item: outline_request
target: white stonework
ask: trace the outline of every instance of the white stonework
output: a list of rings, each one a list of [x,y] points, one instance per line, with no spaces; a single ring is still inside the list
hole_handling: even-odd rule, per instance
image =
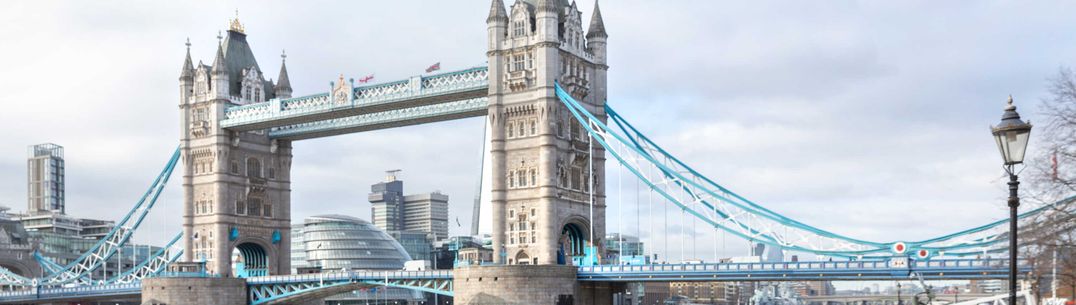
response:
[[[184,240],[184,261],[206,261],[208,272],[227,276],[232,275],[232,251],[243,243],[244,249],[261,248],[266,256],[264,263],[254,262],[254,258],[243,258],[248,268],[264,266],[269,274],[287,274],[290,269],[290,171],[292,155],[290,142],[270,140],[264,130],[238,133],[222,129],[219,124],[227,106],[270,100],[275,94],[290,95],[290,85],[284,80],[274,88],[272,83],[266,82],[251,53],[242,29],[231,29],[219,47],[212,67],[200,64],[195,69],[191,63],[189,49],[180,80],[180,116],[181,126],[180,147],[182,156],[184,204],[183,216]],[[240,73],[233,73],[228,66],[240,66]],[[242,79],[231,79],[231,75],[240,75]],[[286,72],[281,70],[281,75],[286,81]]]
[[[516,264],[558,264],[558,251],[564,250],[563,260],[570,262],[570,255],[583,255],[566,246],[566,227],[573,226],[589,241],[592,227],[599,246],[605,233],[604,150],[597,144],[590,153],[586,132],[555,95],[554,82],[558,82],[598,117],[605,121],[604,103],[606,98],[606,57],[604,25],[597,32],[592,20],[591,31],[584,37],[581,13],[575,5],[560,0],[516,1],[506,10],[502,1],[494,0],[488,17],[489,107],[488,117],[492,127],[491,149],[492,163],[492,199],[494,260],[499,263]],[[589,177],[594,177],[593,223],[591,227]],[[596,22],[600,24],[600,13],[595,12]],[[590,174],[590,162],[595,174]]]

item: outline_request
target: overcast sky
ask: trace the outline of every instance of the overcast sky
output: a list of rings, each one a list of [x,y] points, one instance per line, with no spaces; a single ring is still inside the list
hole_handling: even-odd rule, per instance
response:
[[[987,128],[998,121],[1007,95],[1012,93],[1022,114],[1034,122],[1049,77],[1076,59],[1076,21],[1069,15],[1076,7],[1073,2],[971,1],[844,1],[810,2],[638,1],[606,0],[601,3],[609,38],[609,103],[659,143],[696,169],[744,196],[802,222],[861,239],[887,241],[924,239],[1006,217],[1000,158]],[[373,73],[379,83],[416,75],[436,61],[447,71],[485,65],[485,21],[489,0],[467,1],[356,1],[343,3],[315,1],[141,2],[5,2],[0,5],[0,106],[0,203],[20,211],[26,208],[26,146],[51,141],[67,148],[67,212],[80,217],[115,219],[132,206],[178,144],[178,80],[188,36],[194,61],[212,62],[217,35],[237,8],[262,71],[276,77],[282,48],[287,50],[290,77],[296,96],[324,92],[339,73],[354,78]],[[293,223],[315,214],[340,213],[369,219],[368,186],[381,180],[385,169],[402,169],[407,193],[441,190],[451,198],[452,233],[466,233],[481,154],[482,119],[473,119],[295,142],[292,188]],[[660,221],[652,234],[642,234],[653,249],[666,252],[655,235],[666,235],[671,245],[697,244],[695,257],[711,259],[715,243],[723,256],[746,254],[745,242],[719,236],[699,225],[698,237],[680,236],[678,226],[663,234]],[[177,175],[136,240],[162,240],[178,231],[181,199]],[[610,174],[608,232],[621,230],[614,217],[623,212],[627,234],[635,234],[635,203],[626,201],[618,213],[618,196]],[[626,182],[623,197],[634,198],[633,182]],[[593,2],[579,3],[588,21]],[[671,223],[682,223],[673,210]],[[705,241],[681,244],[683,238]],[[667,250],[679,259],[679,248]]]

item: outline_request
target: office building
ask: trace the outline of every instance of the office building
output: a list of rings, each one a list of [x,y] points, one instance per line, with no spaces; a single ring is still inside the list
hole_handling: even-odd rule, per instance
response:
[[[404,196],[403,207],[403,230],[415,232],[424,232],[430,235],[430,240],[437,241],[448,237],[448,196],[435,191],[431,193],[410,195]]]
[[[432,246],[428,239],[427,234],[423,232],[407,231],[388,231],[389,235],[397,241],[404,249],[408,253],[412,260],[431,260],[431,256]]]
[[[422,194],[404,195],[403,188],[403,181],[398,179],[399,170],[387,171],[385,181],[372,185],[368,198],[371,204],[373,225],[390,232],[399,231],[421,232],[426,233],[430,241],[441,240],[448,237],[448,196],[437,192]]]
[[[28,159],[28,206],[27,213],[31,214],[44,213],[65,213],[64,187],[65,180],[64,150],[62,146],[50,143],[29,146]]]
[[[303,224],[294,224],[291,229],[292,247],[291,255],[292,273],[297,273],[300,269],[319,268],[324,271],[335,270],[401,270],[405,262],[411,259],[407,251],[386,232],[367,221],[353,217],[340,215],[320,215],[306,218]],[[325,304],[406,304],[423,300],[422,293],[401,288],[391,288],[385,289],[378,287],[378,289],[365,289],[339,294],[325,298]]]
[[[372,209],[371,216],[373,225],[386,231],[399,231],[403,230],[403,204],[404,200],[403,189],[403,182],[397,179],[398,170],[394,171],[388,171],[385,181],[371,186],[371,192],[368,197]]]

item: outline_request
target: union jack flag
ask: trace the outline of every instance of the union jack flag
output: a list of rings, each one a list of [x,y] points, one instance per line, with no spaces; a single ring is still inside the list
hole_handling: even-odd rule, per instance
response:
[[[370,74],[370,75],[360,78],[358,82],[361,83],[367,83],[372,80],[374,79],[374,74]]]
[[[428,73],[439,70],[441,69],[440,64],[439,62],[436,63],[428,67],[425,71],[427,73]]]

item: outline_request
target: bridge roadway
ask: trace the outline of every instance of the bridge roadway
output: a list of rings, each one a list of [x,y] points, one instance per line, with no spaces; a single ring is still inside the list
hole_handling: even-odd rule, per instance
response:
[[[1002,279],[1007,277],[1007,259],[938,259],[925,261],[911,261],[908,266],[891,266],[891,262],[881,261],[789,262],[769,263],[722,263],[582,266],[578,268],[577,279],[582,282],[663,282],[688,281],[777,281],[910,280],[916,273],[929,280],[982,279]],[[251,305],[273,304],[308,294],[335,290],[346,291],[361,286],[390,286],[452,296],[452,270],[432,270],[428,271],[342,271],[311,274],[268,276],[247,278]],[[140,283],[61,288],[45,288],[0,292],[0,304],[113,299],[135,299],[140,293]],[[1029,266],[1021,266],[1021,270],[1030,270]]]

